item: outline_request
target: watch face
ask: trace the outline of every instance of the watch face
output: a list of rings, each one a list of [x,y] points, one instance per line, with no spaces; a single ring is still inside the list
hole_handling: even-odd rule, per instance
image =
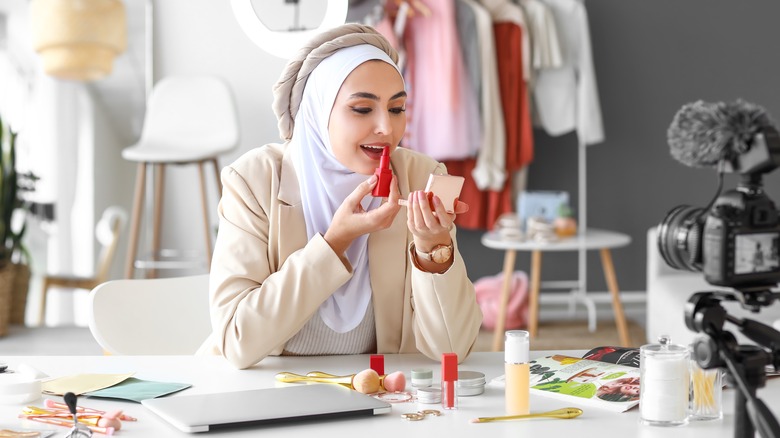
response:
[[[448,261],[451,256],[451,247],[444,245],[442,245],[436,248],[435,248],[431,255],[432,255],[432,260],[436,263],[444,263]]]

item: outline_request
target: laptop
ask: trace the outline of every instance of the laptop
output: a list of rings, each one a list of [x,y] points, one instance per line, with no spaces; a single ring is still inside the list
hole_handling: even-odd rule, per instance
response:
[[[388,413],[392,410],[390,404],[365,394],[338,385],[328,384],[307,384],[292,386],[207,394],[179,395],[168,397],[143,400],[141,404],[180,430],[186,432],[204,432],[235,427],[241,427],[325,419],[375,415]]]

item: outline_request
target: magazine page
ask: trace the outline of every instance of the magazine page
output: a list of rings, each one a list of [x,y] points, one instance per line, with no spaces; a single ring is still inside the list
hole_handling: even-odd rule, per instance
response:
[[[634,348],[611,346],[602,346],[591,349],[581,357],[585,359],[635,367],[639,369],[640,363],[640,348]]]
[[[639,368],[640,364],[640,348],[633,348],[614,346],[600,346],[592,349],[585,353],[582,357],[584,359],[599,361]],[[776,370],[772,364],[766,366],[765,372],[767,378],[780,377],[780,370]],[[726,386],[727,384],[724,378],[723,386]],[[726,372],[724,368],[723,372]]]
[[[623,412],[637,405],[639,401],[640,368],[560,355],[554,355],[530,361],[530,382],[532,394],[556,398],[569,402],[605,409],[615,412]]]

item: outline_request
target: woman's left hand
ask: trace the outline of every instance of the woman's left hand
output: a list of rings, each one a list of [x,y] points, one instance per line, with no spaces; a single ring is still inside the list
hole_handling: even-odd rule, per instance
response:
[[[408,194],[407,225],[414,237],[416,247],[423,251],[427,251],[440,244],[448,245],[451,241],[449,232],[452,228],[455,215],[468,211],[468,205],[459,201],[455,201],[455,213],[448,213],[437,195],[433,195],[430,203],[425,191],[415,191]],[[431,203],[434,209],[431,209]]]

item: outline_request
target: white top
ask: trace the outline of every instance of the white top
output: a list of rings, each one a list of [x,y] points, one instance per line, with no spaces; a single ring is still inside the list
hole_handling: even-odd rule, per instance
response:
[[[543,0],[553,12],[564,50],[564,62],[561,68],[539,70],[535,80],[533,95],[539,122],[549,135],[558,136],[576,130],[579,143],[589,145],[604,141],[604,133],[590,40],[590,34],[587,13],[582,0]]]
[[[732,438],[734,434],[734,390],[726,389],[723,393],[724,420],[694,422],[676,429],[640,425],[638,409],[617,413],[585,407],[582,417],[570,420],[507,421],[473,425],[468,421],[476,417],[504,415],[504,390],[489,382],[483,395],[459,398],[457,410],[445,411],[438,405],[407,403],[393,404],[391,413],[372,417],[322,422],[313,422],[259,429],[252,428],[223,432],[209,432],[207,437],[317,437],[364,438],[368,435],[387,436],[439,436],[443,437],[516,436],[542,437],[607,435],[616,437],[669,438],[683,437]],[[157,381],[191,383],[192,387],[179,393],[168,396],[265,388],[277,386],[274,376],[279,371],[305,372],[316,370],[338,374],[350,374],[369,367],[369,355],[350,356],[292,357],[268,356],[261,364],[246,370],[237,370],[218,356],[35,356],[3,357],[13,370],[21,363],[27,363],[54,377],[85,373],[118,373],[135,372],[135,378]],[[125,438],[140,437],[194,437],[173,427],[139,404],[109,399],[79,398],[79,405],[108,411],[122,409],[125,414],[138,418],[138,422],[124,422],[119,435]],[[503,352],[472,353],[458,369],[484,372],[487,383],[504,373]],[[407,355],[385,355],[385,372],[403,371],[409,380],[411,369],[424,367],[433,369],[433,381],[438,382],[441,376],[439,364],[419,354]],[[23,404],[0,405],[0,416],[4,428],[26,426],[50,427],[44,424],[19,420],[17,416],[25,405],[43,406],[43,399]],[[758,390],[758,395],[776,416],[780,416],[780,379],[768,379],[766,387]],[[538,412],[578,405],[562,403],[558,400],[532,395],[530,399],[531,411]],[[420,409],[439,409],[443,415],[412,423],[399,417],[401,413],[414,412]],[[585,351],[531,352],[531,358],[559,353],[581,356]],[[61,436],[68,430],[64,427],[50,426]],[[60,401],[61,397],[46,397]]]
[[[560,68],[563,64],[563,51],[559,37],[559,33],[552,12],[548,6],[540,0],[520,0],[519,4],[525,12],[528,20],[528,25],[530,29],[529,36],[531,40],[531,52],[532,66],[534,70],[549,68]]]

